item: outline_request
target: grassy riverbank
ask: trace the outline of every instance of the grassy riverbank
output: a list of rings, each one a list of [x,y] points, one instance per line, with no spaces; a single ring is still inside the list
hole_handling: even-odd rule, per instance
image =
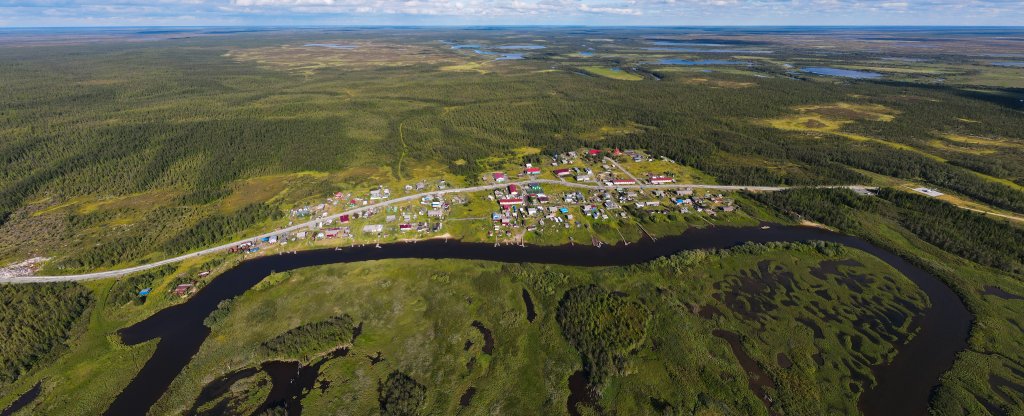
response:
[[[850,324],[859,320],[879,320],[894,312],[911,318],[928,303],[915,286],[879,260],[857,251],[804,245],[770,245],[739,248],[726,253],[694,252],[638,266],[585,269],[556,266],[512,265],[486,262],[409,260],[368,262],[309,268],[272,276],[233,302],[213,325],[213,334],[153,410],[155,414],[177,413],[190,409],[205,384],[226,373],[260,364],[260,345],[304,324],[346,314],[363,325],[349,355],[331,360],[321,367],[321,378],[331,382],[325,390],[314,389],[302,402],[305,410],[317,413],[344,406],[350,414],[372,413],[378,406],[376,384],[397,370],[427,387],[422,413],[458,413],[460,395],[471,386],[477,389],[465,412],[498,408],[511,413],[563,413],[569,393],[567,378],[584,365],[578,348],[610,348],[571,341],[555,315],[568,288],[596,285],[596,296],[618,297],[640,308],[647,324],[638,327],[639,341],[604,364],[595,364],[606,377],[590,380],[600,394],[599,407],[631,413],[654,413],[652,404],[717,412],[740,409],[749,414],[765,414],[760,398],[747,388],[747,377],[725,341],[710,334],[716,328],[738,333],[744,349],[774,381],[762,380],[779,409],[796,412],[855,412],[857,393],[871,384],[867,364],[884,362],[895,353],[891,341],[911,333],[909,324],[870,328]],[[65,376],[46,379],[47,392],[32,410],[44,414],[90,414],[101,408],[59,400],[58,392],[76,396],[89,390],[91,396],[111,399],[134,371],[128,368],[84,363],[85,346],[105,342],[85,339],[69,358],[82,361],[63,365]],[[125,349],[111,344],[88,349],[96,356],[130,363],[148,355],[151,344]],[[143,312],[134,306],[102,305],[93,318]],[[485,353],[482,332],[469,324],[478,320],[494,336],[493,352]],[[527,321],[522,289],[529,292],[538,317]],[[620,325],[614,321],[583,314],[584,324]],[[89,327],[98,334],[116,326],[110,322]],[[843,282],[854,276],[865,285],[854,288]],[[580,309],[597,300],[591,296],[576,303]],[[110,380],[104,383],[79,384],[98,377]],[[111,288],[91,283],[99,295]],[[851,308],[869,299],[873,307]],[[370,365],[377,352],[384,361]]]

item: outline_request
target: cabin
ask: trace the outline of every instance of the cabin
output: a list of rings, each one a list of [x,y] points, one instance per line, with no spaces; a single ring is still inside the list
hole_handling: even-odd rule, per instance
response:
[[[348,223],[350,220],[350,216],[348,215],[341,215],[339,218],[340,223],[343,224]]]
[[[177,286],[173,289],[173,293],[177,296],[181,297],[182,296],[186,296],[194,291],[194,284],[190,283],[182,284]]]
[[[600,154],[601,152],[600,150],[596,149],[591,149],[588,151],[588,155],[592,156],[596,156]]]
[[[557,169],[552,171],[552,172],[555,176],[560,177],[568,176],[572,173],[570,169]]]
[[[504,173],[500,172],[494,172],[492,175],[494,181],[498,183],[502,183],[506,181],[507,177]]]
[[[523,171],[528,175],[538,175],[541,173],[541,169],[538,167],[528,167]]]
[[[508,193],[511,195],[517,195],[519,194],[519,190],[518,186],[514,184],[510,184],[508,187]]]
[[[411,224],[407,223],[399,225],[399,230],[403,232],[410,231],[414,228],[413,227]]]

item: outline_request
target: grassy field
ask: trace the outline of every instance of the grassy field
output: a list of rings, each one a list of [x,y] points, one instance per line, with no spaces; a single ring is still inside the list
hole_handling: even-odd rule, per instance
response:
[[[610,68],[595,66],[586,66],[581,68],[589,73],[611,79],[629,81],[639,81],[645,79],[641,76],[618,68]]]
[[[320,368],[320,377],[331,384],[326,390],[316,389],[302,401],[305,412],[342,411],[347,414],[374,413],[378,405],[377,382],[398,370],[427,387],[422,414],[469,412],[499,409],[503,413],[563,413],[568,395],[567,378],[581,367],[580,354],[566,339],[554,315],[567,288],[596,284],[602,290],[641,305],[651,318],[642,330],[644,340],[596,386],[604,410],[634,414],[656,414],[651,397],[676,409],[697,407],[702,413],[742,409],[745,414],[767,414],[762,403],[746,386],[748,377],[724,341],[710,334],[715,328],[741,333],[743,347],[772,378],[776,410],[825,413],[855,411],[855,396],[871,381],[866,366],[851,363],[886,361],[895,347],[887,342],[871,343],[880,334],[850,325],[850,321],[893,310],[912,316],[928,302],[907,280],[872,257],[851,250],[829,257],[810,247],[797,245],[738,250],[733,253],[695,253],[636,267],[587,269],[458,261],[383,261],[311,268],[273,276],[232,303],[226,317],[219,319],[209,340],[153,411],[155,415],[188,411],[205,384],[222,375],[259,364],[259,344],[302,324],[341,314],[351,315],[364,328],[347,356],[330,360]],[[148,303],[143,307],[101,304],[92,316],[87,334],[61,362],[40,375],[47,391],[31,411],[38,414],[96,414],[144,361],[152,345],[118,348],[107,334],[163,302]],[[826,292],[837,300],[818,313],[795,306],[766,310],[758,306],[789,299],[803,305]],[[494,335],[493,352],[484,353],[481,333],[469,324],[480,320]],[[871,276],[860,293],[839,282],[848,275]],[[529,290],[538,318],[527,321],[521,290]],[[842,305],[862,299],[875,298],[876,307],[854,311]],[[841,346],[848,337],[866,337],[859,352]],[[461,409],[458,397],[471,386],[477,389],[469,406]],[[258,386],[258,373],[229,391],[250,392],[240,386]],[[89,286],[100,297],[111,290],[109,281]],[[814,271],[836,262],[843,264],[835,275]],[[905,326],[879,329],[892,334],[906,334],[913,329]],[[85,394],[93,400],[65,401],[57,398]],[[839,314],[840,322],[823,319],[825,313]],[[814,337],[815,327],[827,328],[823,337]],[[384,361],[371,365],[367,357],[379,355]],[[683,382],[674,374],[692,374]],[[779,353],[791,360],[780,365]]]

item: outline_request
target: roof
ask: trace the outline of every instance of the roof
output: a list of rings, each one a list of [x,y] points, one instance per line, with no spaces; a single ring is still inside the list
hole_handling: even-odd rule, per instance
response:
[[[596,155],[601,153],[601,151],[597,149],[592,149],[587,152],[591,155]]]

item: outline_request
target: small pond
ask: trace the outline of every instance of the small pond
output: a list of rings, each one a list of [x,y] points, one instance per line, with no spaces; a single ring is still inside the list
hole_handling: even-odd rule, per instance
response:
[[[883,75],[879,73],[835,68],[823,67],[809,67],[801,69],[801,71],[817,75],[831,76],[858,79],[874,79],[881,78]]]
[[[540,45],[506,45],[502,46],[497,46],[496,49],[507,50],[537,50],[544,49],[547,47]]]
[[[319,47],[335,49],[354,49],[358,47],[354,45],[345,45],[329,43],[310,43],[302,46],[306,47]]]

